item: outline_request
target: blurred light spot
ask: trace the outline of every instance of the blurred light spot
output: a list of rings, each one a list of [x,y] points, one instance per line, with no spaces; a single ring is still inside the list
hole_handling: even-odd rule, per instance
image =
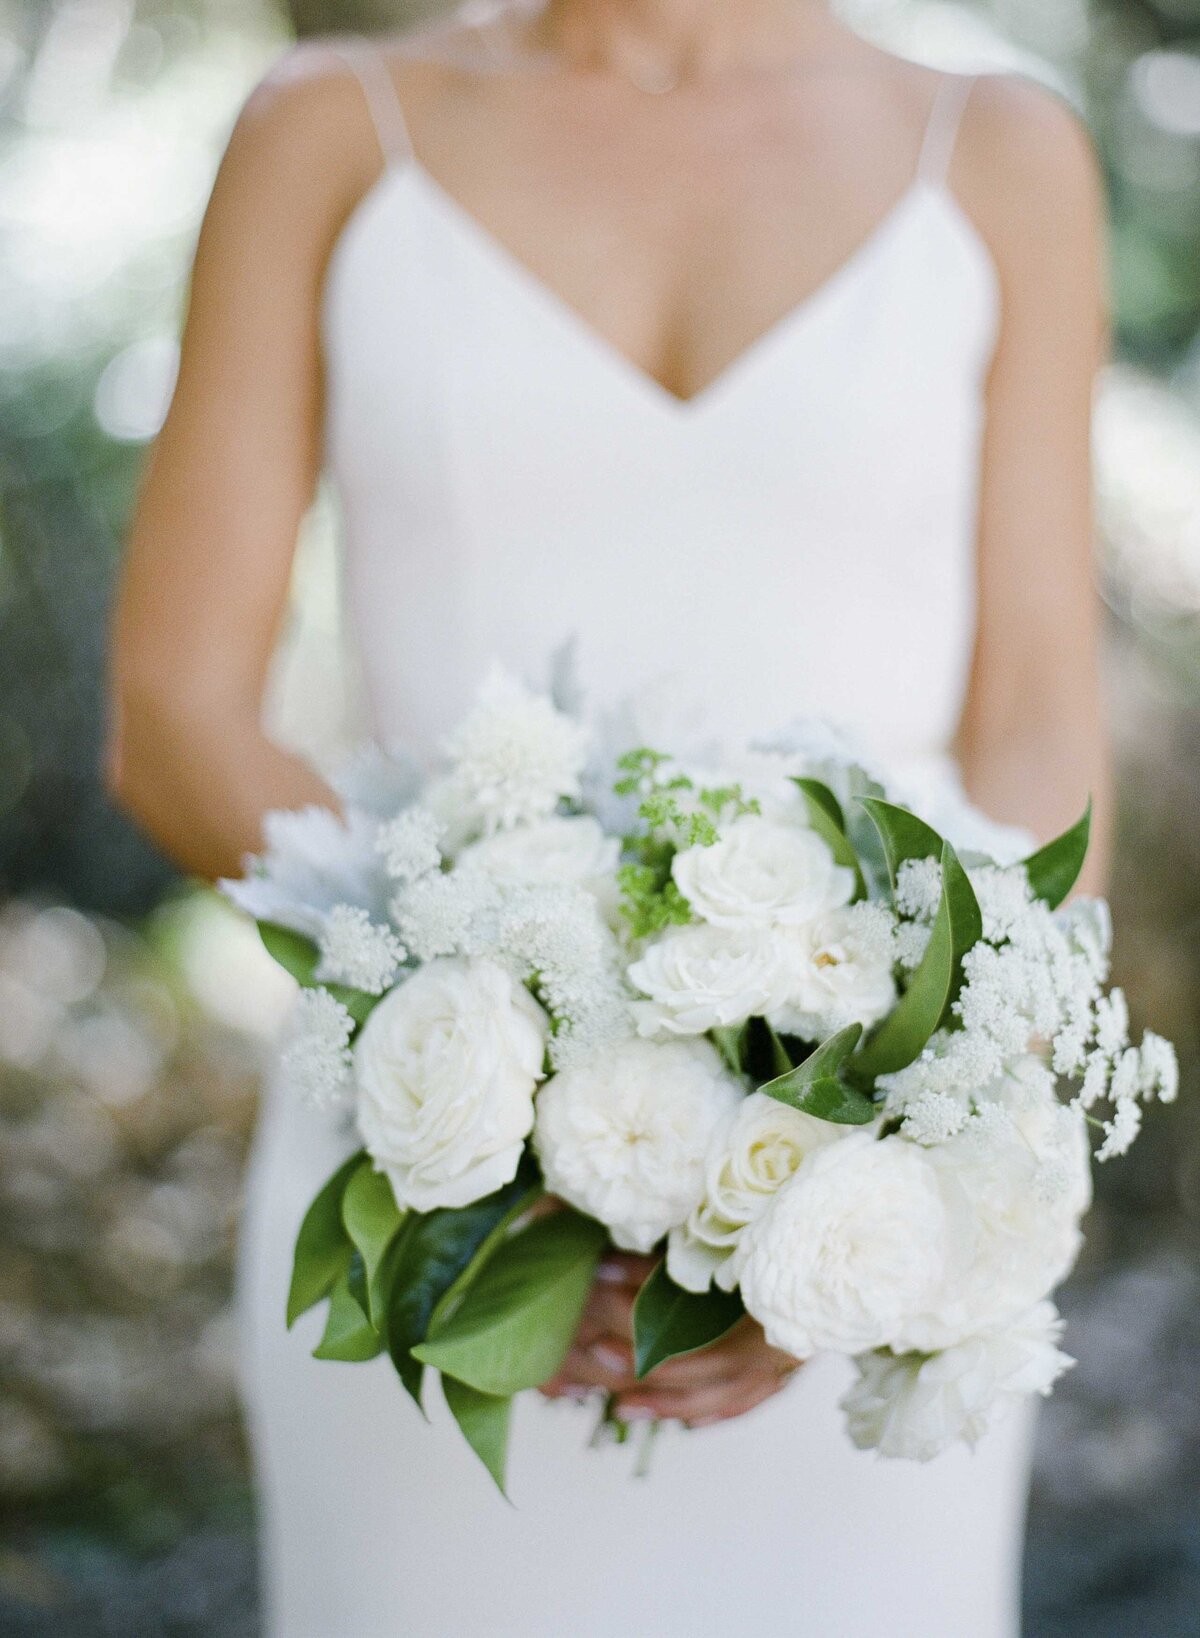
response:
[[[138,442],[152,439],[161,428],[170,402],[178,367],[178,347],[173,337],[160,336],[134,342],[117,354],[103,370],[96,387],[93,406],[96,421],[107,436],[117,441]]]
[[[81,110],[87,111],[96,106],[107,92],[113,66],[129,26],[132,8],[128,0],[58,0],[27,83],[25,114],[28,122],[35,125],[78,118]]]
[[[22,981],[0,969],[0,1061],[21,1069],[32,1070],[41,1062],[64,1015],[61,1006]]]
[[[90,996],[103,978],[107,957],[104,939],[95,926],[79,912],[66,907],[57,907],[38,912],[22,922],[0,948],[0,966],[45,996],[66,1007]]]
[[[1109,573],[1130,600],[1134,614],[1144,618],[1200,613],[1200,422],[1178,395],[1146,376],[1126,367],[1108,372],[1096,415],[1096,462],[1100,514],[1109,554]]]
[[[1200,137],[1200,57],[1177,51],[1153,51],[1142,55],[1130,69],[1130,82],[1136,102],[1146,118],[1163,130],[1181,137]]]
[[[152,1090],[163,1068],[163,1052],[121,1012],[108,1005],[89,1016],[65,1022],[54,1045],[59,1066],[78,1079],[99,1101],[113,1108],[136,1103]]]

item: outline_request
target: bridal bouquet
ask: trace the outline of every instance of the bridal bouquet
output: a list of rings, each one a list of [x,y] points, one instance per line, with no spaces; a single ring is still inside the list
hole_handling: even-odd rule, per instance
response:
[[[315,1197],[299,1230],[287,1319],[329,1301],[318,1358],[361,1362],[384,1352],[419,1405],[424,1371],[440,1371],[446,1401],[467,1439],[502,1486],[511,1397],[552,1377],[568,1349],[605,1247],[662,1254],[634,1309],[637,1372],[715,1342],[747,1312],[797,1360],[828,1350],[853,1358],[858,1377],[842,1402],[851,1440],[888,1456],[928,1460],[957,1440],[973,1444],[1019,1396],[1045,1392],[1068,1364],[1050,1294],[1075,1261],[1090,1195],[1089,1128],[1100,1133],[1099,1159],[1123,1153],[1137,1132],[1143,1102],[1176,1095],[1174,1050],[1153,1033],[1131,1046],[1122,992],[1105,990],[1110,930],[1103,902],[1067,898],[1087,851],[1088,819],[1023,859],[1020,841],[949,798],[923,814],[831,731],[805,724],[763,748],[727,754],[634,744],[605,755],[576,716],[500,674],[447,742],[445,768],[421,784],[355,793],[341,818],[322,810],[269,816],[266,851],[226,893],[257,919],[268,950],[304,985],[282,1067],[299,1097],[348,1121],[360,1146]]]

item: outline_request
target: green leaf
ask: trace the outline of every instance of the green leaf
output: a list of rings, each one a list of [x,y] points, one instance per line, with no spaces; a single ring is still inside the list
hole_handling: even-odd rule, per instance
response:
[[[767,1032],[770,1048],[773,1071],[778,1076],[783,1076],[793,1069],[793,1061],[787,1049],[774,1029],[770,1024],[763,1020]]]
[[[536,1199],[541,1186],[532,1167],[523,1164],[512,1182],[484,1199],[462,1208],[437,1210],[426,1214],[409,1213],[399,1234],[394,1238],[380,1268],[377,1284],[385,1294],[387,1345],[392,1362],[406,1390],[420,1405],[422,1366],[411,1354],[414,1347],[425,1341],[433,1315],[461,1279],[494,1247],[507,1225]]]
[[[835,794],[822,781],[798,776],[794,781],[805,798],[811,827],[828,844],[837,864],[853,871],[855,879],[855,898],[866,897],[866,887],[859,859],[846,831],[845,817]]]
[[[747,1033],[747,1024],[736,1026],[718,1026],[710,1032],[713,1040],[729,1068],[735,1074],[743,1072],[743,1057]]]
[[[1065,900],[1078,878],[1088,850],[1093,808],[1090,797],[1084,814],[1071,828],[1026,859],[1024,865],[1034,896],[1043,900],[1054,910]]]
[[[941,857],[943,840],[935,830],[907,809],[874,797],[864,796],[857,799],[868,813],[882,841],[889,874],[894,890],[900,866],[906,861]]]
[[[468,1443],[488,1470],[501,1494],[505,1495],[505,1473],[512,1400],[510,1396],[486,1394],[450,1376],[442,1376],[442,1387],[447,1404]]]
[[[341,1210],[343,1195],[351,1177],[366,1160],[364,1151],[359,1151],[345,1162],[324,1185],[310,1205],[301,1224],[295,1247],[292,1277],[287,1300],[287,1327],[291,1327],[297,1318],[326,1296],[346,1267],[352,1245],[343,1225]]]
[[[368,1297],[368,1312],[373,1324],[380,1325],[383,1317],[384,1297],[378,1276],[384,1255],[400,1227],[404,1216],[397,1205],[391,1184],[385,1173],[378,1171],[368,1162],[357,1169],[349,1179],[342,1201],[342,1219],[346,1231],[363,1260]]]
[[[568,1349],[584,1306],[597,1264],[607,1238],[601,1225],[576,1213],[564,1211],[538,1219],[501,1245],[460,1302],[413,1352],[414,1357],[486,1393],[504,1396],[541,1384],[555,1374]]]
[[[840,1071],[861,1038],[863,1026],[854,1023],[828,1039],[798,1066],[762,1086],[760,1090],[779,1101],[817,1118],[839,1124],[860,1125],[870,1123],[876,1112],[872,1100],[842,1079]]]
[[[257,925],[262,943],[274,960],[304,988],[323,987],[348,1010],[357,1025],[362,1024],[381,998],[350,987],[320,981],[315,977],[320,958],[317,946],[311,939],[289,928],[261,920]]]
[[[942,893],[929,944],[901,999],[857,1055],[851,1067],[858,1077],[871,1078],[901,1069],[916,1059],[935,1030],[944,1022],[961,985],[962,956],[982,937],[982,919],[972,886],[952,846],[946,841],[941,847]]]
[[[354,1255],[348,1269],[341,1274],[332,1288],[325,1330],[320,1342],[313,1352],[315,1358],[348,1362],[362,1362],[372,1359],[382,1351],[384,1344],[382,1338],[369,1321],[364,1306],[366,1295],[361,1259]]]
[[[667,1360],[702,1349],[726,1334],[746,1312],[738,1292],[727,1293],[714,1286],[705,1293],[689,1293],[674,1283],[667,1274],[665,1262],[659,1262],[642,1286],[634,1305],[635,1372],[640,1379]]]

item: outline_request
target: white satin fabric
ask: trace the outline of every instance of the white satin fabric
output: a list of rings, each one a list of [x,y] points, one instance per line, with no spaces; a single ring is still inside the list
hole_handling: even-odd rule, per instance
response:
[[[675,672],[730,733],[759,734],[801,712],[849,722],[890,758],[919,761],[943,752],[960,708],[974,629],[973,551],[983,387],[997,324],[997,279],[988,252],[944,181],[966,82],[945,81],[912,184],[864,245],[695,399],[680,403],[624,359],[468,215],[412,156],[383,61],[364,48],[351,55],[373,107],[389,163],[343,232],[330,266],[324,304],[329,466],[344,508],[348,593],[378,736],[428,751],[463,710],[491,659],[523,671],[575,636],[585,692],[598,705]],[[837,1360],[814,1361],[771,1403],[727,1426],[663,1436],[649,1479],[632,1479],[629,1451],[586,1449],[594,1411],[525,1398],[514,1421],[508,1507],[454,1430],[434,1390],[426,1427],[384,1361],[349,1367],[311,1360],[320,1316],[283,1330],[292,1241],[305,1204],[347,1147],[315,1117],[269,1095],[251,1169],[240,1267],[246,1395],[258,1470],[267,1630],[272,1638],[841,1638],[1012,1638],[1017,1629],[1019,1554],[1031,1423],[1021,1416],[991,1435],[974,1457],[959,1449],[927,1467],[879,1462],[849,1446],[836,1405],[848,1372]]]

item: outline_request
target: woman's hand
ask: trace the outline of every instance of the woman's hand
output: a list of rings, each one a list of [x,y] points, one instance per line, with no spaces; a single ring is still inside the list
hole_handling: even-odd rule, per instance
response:
[[[779,1391],[798,1367],[793,1357],[769,1346],[756,1322],[746,1317],[717,1343],[697,1353],[668,1361],[639,1383],[633,1371],[632,1312],[638,1290],[654,1266],[653,1259],[612,1252],[600,1267],[574,1343],[557,1375],[541,1389],[549,1397],[579,1398],[598,1389],[616,1397],[615,1414],[624,1421],[670,1419],[698,1427],[738,1417]]]

